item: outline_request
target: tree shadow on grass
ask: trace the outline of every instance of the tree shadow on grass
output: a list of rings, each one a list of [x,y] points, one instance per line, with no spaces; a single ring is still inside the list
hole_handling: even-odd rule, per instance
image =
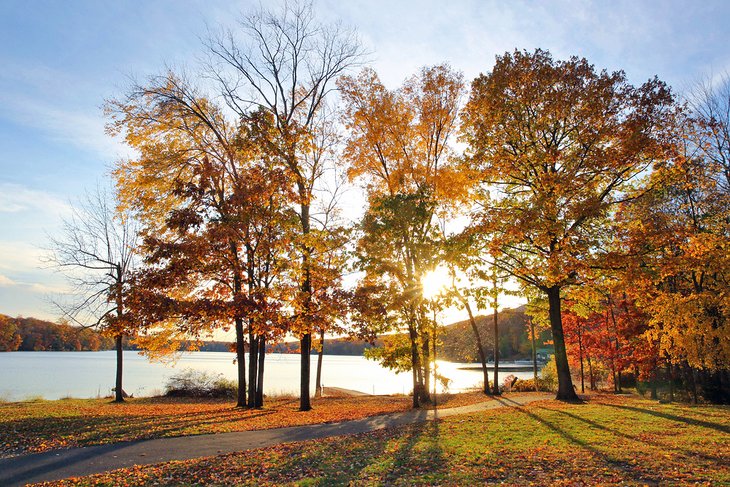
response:
[[[614,458],[592,445],[586,441],[581,439],[551,422],[531,412],[518,403],[506,398],[494,398],[505,405],[516,406],[512,409],[529,417],[570,442],[575,444],[595,455],[600,461],[622,475],[628,476],[634,481],[644,483],[650,482],[656,484],[660,483],[660,479],[635,471],[633,467],[630,463]]]
[[[624,410],[636,412],[674,421],[685,423],[689,425],[702,427],[715,430],[719,432],[730,434],[730,427],[721,424],[687,417],[679,416],[659,411],[632,406],[612,404],[604,404],[607,406]]]
[[[259,480],[275,483],[302,482],[310,481],[318,485],[341,485],[362,484],[393,485],[399,478],[416,476],[420,473],[429,477],[434,476],[435,481],[425,479],[427,483],[438,483],[439,475],[446,475],[448,471],[440,444],[439,421],[425,421],[417,423],[343,437],[337,437],[300,443],[301,447],[287,454],[287,460],[278,464],[275,468],[267,472]]]
[[[538,409],[554,412],[564,415],[587,424],[592,427],[602,430],[617,436],[621,436],[627,439],[640,444],[648,444],[664,451],[673,449],[681,452],[688,456],[697,456],[709,461],[717,462],[726,461],[722,457],[710,455],[697,451],[670,445],[644,438],[624,432],[616,428],[611,428],[595,421],[587,419],[563,410],[557,409],[550,409],[538,407]]]

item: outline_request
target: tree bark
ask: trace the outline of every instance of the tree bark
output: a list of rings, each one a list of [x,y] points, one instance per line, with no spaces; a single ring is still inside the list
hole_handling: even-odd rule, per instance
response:
[[[255,336],[251,328],[251,324],[249,324],[249,368],[248,375],[249,379],[248,388],[248,397],[247,404],[250,409],[256,407],[256,401],[258,377],[258,346],[259,342],[258,337]]]
[[[421,385],[419,375],[420,377],[420,361],[418,349],[417,336],[416,332],[412,324],[408,324],[409,333],[409,337],[411,344],[411,358],[413,382],[413,400],[412,404],[413,408],[420,408],[420,399],[421,395],[420,390]]]
[[[316,376],[315,397],[321,397],[322,393],[321,376],[323,359],[324,349],[324,339],[325,333],[323,328],[320,333],[320,347],[318,356]]]
[[[493,395],[500,395],[498,372],[499,374],[499,338],[498,317],[498,313],[496,303],[495,303],[493,311],[494,343],[494,352]]]
[[[261,336],[257,339],[259,340],[258,349],[258,363],[257,374],[256,389],[255,402],[254,406],[257,408],[262,408],[264,403],[263,385],[264,383],[264,365],[265,359],[266,341],[265,337]]]
[[[312,336],[310,328],[311,296],[312,289],[311,278],[311,265],[310,261],[311,253],[309,244],[305,243],[302,254],[302,268],[304,277],[301,286],[301,291],[304,295],[304,316],[306,323],[306,328],[300,341],[300,356],[301,360],[300,383],[300,411],[311,411],[310,385],[311,367],[311,354]],[[310,232],[310,213],[309,196],[302,180],[298,184],[299,195],[301,199],[300,213],[300,217],[302,228],[302,234],[306,237]]]
[[[311,351],[312,335],[309,333],[305,333],[300,341],[301,353],[301,365],[300,388],[300,411],[307,411],[311,410],[310,388],[311,360]]]
[[[555,355],[558,378],[558,391],[556,397],[557,400],[574,402],[580,401],[574,389],[568,363],[562,324],[561,307],[560,286],[554,286],[546,289],[549,303],[549,315],[555,351]]]
[[[423,330],[422,335],[422,353],[423,375],[422,401],[427,403],[431,401],[430,392],[431,366],[430,341],[427,331]],[[425,323],[424,319],[423,323]]]
[[[124,396],[122,379],[123,375],[123,334],[119,334],[115,337],[116,347],[116,369],[115,392],[115,402],[124,402]]]
[[[236,342],[236,353],[237,361],[238,383],[237,402],[236,407],[245,408],[246,406],[246,379],[245,356],[245,348],[243,326],[243,318],[235,318]]]
[[[123,379],[123,334],[119,328],[116,338],[116,366],[115,389],[115,402],[124,402]],[[116,265],[116,290],[115,295],[117,319],[121,321],[116,326],[122,326],[121,320],[123,319],[124,310],[123,289],[124,276],[120,265]]]

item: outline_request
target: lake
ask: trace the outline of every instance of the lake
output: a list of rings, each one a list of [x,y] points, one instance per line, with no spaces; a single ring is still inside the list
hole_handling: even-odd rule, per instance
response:
[[[32,398],[58,399],[64,397],[86,398],[109,395],[114,384],[115,370],[115,351],[94,352],[0,352],[0,399],[14,401]],[[174,364],[153,362],[133,351],[124,351],[124,390],[135,396],[149,396],[162,394],[167,379],[185,369],[194,369],[220,375],[234,380],[237,372],[233,354],[226,352],[188,352],[181,355]],[[397,374],[361,356],[325,355],[323,359],[322,386],[356,390],[370,394],[408,394],[411,389],[411,373]],[[267,395],[298,394],[299,384],[300,356],[293,354],[268,354],[266,358],[264,386]],[[438,373],[452,379],[448,391],[457,392],[481,386],[482,374],[480,370],[466,370],[461,368],[475,365],[438,361]],[[532,378],[532,371],[512,371],[500,369],[500,381],[510,373],[525,379]],[[312,390],[314,390],[317,356],[312,354]]]

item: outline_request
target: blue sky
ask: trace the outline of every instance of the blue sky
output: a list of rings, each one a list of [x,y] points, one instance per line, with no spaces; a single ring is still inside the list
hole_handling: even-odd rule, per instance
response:
[[[122,93],[129,77],[156,74],[166,65],[195,67],[207,26],[233,26],[238,13],[257,6],[259,2],[176,0],[125,1],[77,0],[1,0],[0,5],[0,191],[0,314],[56,318],[45,297],[64,288],[63,280],[38,262],[47,234],[55,232],[70,203],[105,177],[114,161],[128,153],[123,146],[104,134],[103,101]],[[495,55],[516,49],[548,48],[556,58],[581,55],[600,68],[625,70],[631,82],[640,83],[655,75],[681,91],[701,76],[716,76],[730,70],[730,2],[720,0],[696,2],[612,1],[355,1],[319,0],[315,6],[320,17],[356,27],[372,55],[372,64],[387,84],[394,87],[422,66],[447,61],[469,79],[491,69]]]

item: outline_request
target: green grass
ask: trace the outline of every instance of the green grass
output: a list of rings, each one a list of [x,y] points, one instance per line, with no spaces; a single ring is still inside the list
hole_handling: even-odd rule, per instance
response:
[[[446,418],[439,421],[354,436],[284,445],[265,449],[189,461],[134,468],[66,482],[81,485],[116,485],[123,482],[132,485],[478,485],[493,483],[513,485],[615,485],[730,484],[730,408],[719,406],[662,405],[633,397],[605,396],[594,397],[583,405],[569,405],[551,401],[521,407]]]

